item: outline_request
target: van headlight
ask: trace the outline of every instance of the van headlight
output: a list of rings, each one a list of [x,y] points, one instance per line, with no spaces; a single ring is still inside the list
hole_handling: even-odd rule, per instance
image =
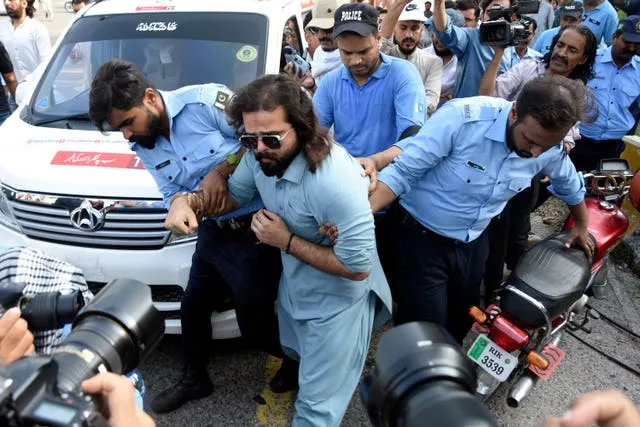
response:
[[[12,210],[9,205],[6,197],[4,193],[4,188],[0,188],[0,224],[5,226],[16,231],[22,232],[19,226],[17,221],[14,216]]]

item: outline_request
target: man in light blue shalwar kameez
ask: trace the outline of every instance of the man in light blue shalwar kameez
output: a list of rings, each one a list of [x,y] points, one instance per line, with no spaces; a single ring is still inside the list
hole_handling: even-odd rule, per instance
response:
[[[368,178],[362,176],[362,168],[343,147],[332,142],[320,131],[311,100],[289,77],[270,75],[256,80],[238,93],[227,109],[232,124],[246,133],[239,138],[248,150],[228,183],[229,196],[226,209],[234,209],[260,194],[266,208],[253,215],[252,228],[260,242],[280,248],[282,252],[283,271],[278,294],[278,316],[281,344],[287,355],[300,360],[299,387],[293,426],[339,426],[358,383],[367,354],[373,326],[390,318],[391,295],[378,258],[374,234],[374,223],[368,199]],[[193,226],[196,219],[193,210],[200,206],[198,193],[172,204],[166,225],[177,233]],[[340,232],[334,244],[319,233],[319,227],[326,223],[334,224]]]

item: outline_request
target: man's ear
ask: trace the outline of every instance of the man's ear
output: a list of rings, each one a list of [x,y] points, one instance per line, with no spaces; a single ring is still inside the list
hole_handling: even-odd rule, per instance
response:
[[[158,100],[158,95],[156,91],[152,88],[148,87],[150,88],[145,89],[143,97],[143,103],[147,105],[147,107],[150,107],[155,106]]]
[[[516,122],[518,117],[516,108],[516,104],[514,103],[511,108],[508,119],[509,119],[509,123],[511,124]]]

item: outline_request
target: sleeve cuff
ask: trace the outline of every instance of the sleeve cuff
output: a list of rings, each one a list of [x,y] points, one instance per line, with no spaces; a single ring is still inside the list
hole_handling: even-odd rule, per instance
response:
[[[411,187],[409,183],[401,174],[397,172],[393,163],[382,170],[378,175],[378,179],[390,188],[393,193],[398,197],[410,191]],[[403,148],[400,145],[396,144],[401,148]]]
[[[578,174],[579,178],[579,189],[572,193],[566,193],[558,191],[553,185],[548,186],[548,191],[552,194],[559,198],[563,201],[570,206],[574,206],[580,204],[584,199],[586,191],[582,174]]]

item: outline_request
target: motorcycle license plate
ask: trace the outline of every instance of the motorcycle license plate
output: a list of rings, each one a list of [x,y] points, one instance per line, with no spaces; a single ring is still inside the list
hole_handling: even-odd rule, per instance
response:
[[[517,358],[501,348],[487,337],[484,335],[479,335],[468,352],[467,355],[485,371],[498,380],[502,382],[506,381],[511,373],[517,367]]]

